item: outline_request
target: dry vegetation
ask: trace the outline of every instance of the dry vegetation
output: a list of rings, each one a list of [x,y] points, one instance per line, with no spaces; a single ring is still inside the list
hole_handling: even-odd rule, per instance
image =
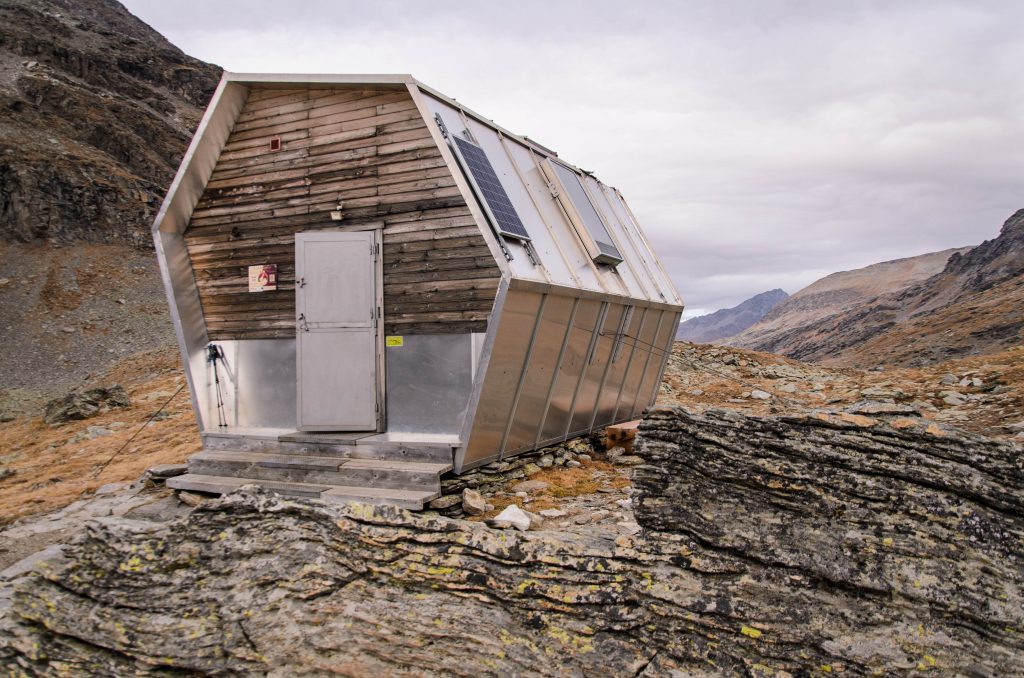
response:
[[[201,447],[186,389],[178,394],[159,417],[146,426],[133,441],[104,468],[100,468],[184,383],[176,350],[165,349],[127,358],[94,382],[101,384],[120,383],[129,393],[133,404],[128,409],[114,409],[90,419],[53,427],[44,423],[40,417],[22,418],[0,425],[0,464],[10,475],[0,481],[0,524],[6,524],[16,519],[61,508],[107,483],[137,480],[147,468],[156,464],[181,462]],[[112,433],[89,439],[89,426],[105,429]]]
[[[863,400],[890,400],[920,408],[921,415],[942,425],[994,436],[1018,439],[1022,432],[1013,426],[1024,420],[1024,346],[996,354],[956,360],[925,368],[872,371],[826,367],[740,349],[677,342],[658,401],[698,409],[720,406],[758,415],[779,414],[811,410],[841,410]],[[0,524],[61,508],[107,483],[137,480],[149,465],[181,462],[201,447],[186,390],[180,393],[166,409],[166,416],[153,421],[101,472],[96,472],[183,383],[176,350],[168,348],[126,359],[88,385],[121,383],[133,399],[131,408],[111,411],[93,418],[56,427],[47,426],[40,417],[22,418],[0,425]],[[529,477],[549,484],[545,490],[531,493],[528,504],[510,490],[488,499],[496,509],[477,519],[488,519],[512,502],[535,512],[604,490],[621,488],[628,484],[628,471],[595,459],[580,468],[551,467]],[[981,388],[939,385],[948,374],[977,377],[984,383]],[[962,405],[950,406],[938,395],[947,390],[959,391],[969,398]],[[772,395],[767,401],[744,397],[756,388]],[[113,432],[92,439],[86,436],[89,426]]]
[[[483,521],[494,517],[510,504],[515,504],[521,508],[534,512],[550,508],[562,508],[569,499],[592,495],[604,489],[620,490],[631,484],[628,469],[614,466],[604,461],[594,460],[582,464],[580,468],[551,467],[529,476],[529,481],[541,481],[548,484],[546,488],[530,493],[528,497],[515,496],[514,486],[521,481],[516,480],[509,482],[502,492],[489,496],[488,501],[496,508],[482,515],[466,517],[470,520]]]

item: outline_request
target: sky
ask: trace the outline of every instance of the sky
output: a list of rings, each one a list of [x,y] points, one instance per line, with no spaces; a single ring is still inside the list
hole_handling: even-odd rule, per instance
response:
[[[1023,2],[974,0],[682,0],[677,2],[520,0],[514,3],[439,0],[321,1],[122,0],[127,8],[189,54],[237,72],[350,73],[408,73],[513,131],[529,136],[622,191],[687,304],[686,318],[714,311],[775,287],[793,293],[828,273],[937,250],[975,244],[996,236],[1003,221],[1024,205],[1024,77]]]

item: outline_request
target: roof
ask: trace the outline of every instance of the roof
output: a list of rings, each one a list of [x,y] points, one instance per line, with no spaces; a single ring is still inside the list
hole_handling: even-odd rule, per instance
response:
[[[472,210],[482,226],[495,220],[475,181],[460,170],[460,160],[445,141],[445,134],[462,134],[483,150],[530,236],[530,241],[504,238],[484,226],[485,236],[492,240],[492,252],[505,251],[512,259],[498,262],[509,278],[591,290],[608,294],[682,306],[682,300],[620,192],[565,161],[549,148],[504,128],[407,74],[278,74],[225,72],[193,139],[153,225],[153,230],[183,233],[252,86],[307,87],[364,87],[407,89],[415,99]],[[607,238],[623,260],[616,266],[602,265],[586,228],[581,226],[583,210],[575,211],[567,194],[571,188],[552,175],[553,160],[577,175],[582,191],[603,223]]]

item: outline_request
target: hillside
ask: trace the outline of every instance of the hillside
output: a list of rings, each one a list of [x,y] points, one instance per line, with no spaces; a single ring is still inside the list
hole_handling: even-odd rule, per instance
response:
[[[0,204],[0,238],[22,242],[55,241],[121,242],[148,246],[148,228],[219,77],[219,68],[187,56],[113,0],[6,0],[0,7]]]
[[[43,400],[137,352],[174,343],[149,234],[151,222],[218,80],[220,69],[187,56],[113,0],[4,0],[0,7],[0,337],[6,353],[0,369],[0,418],[31,410]]]
[[[912,366],[938,363],[946,359],[994,352],[1020,344],[1024,331],[1024,210],[1020,210],[1005,222],[998,237],[969,250],[954,252],[940,271],[930,277],[831,314],[821,312],[817,320],[806,316],[802,322],[782,322],[776,315],[801,295],[796,295],[759,324],[731,342],[745,347],[778,353],[803,360],[862,366],[879,364]]]
[[[751,297],[735,307],[717,310],[713,313],[689,319],[680,324],[676,339],[701,343],[710,343],[736,335],[760,320],[777,305],[787,299],[789,295],[781,289],[774,289]]]
[[[722,343],[738,347],[789,355],[786,350],[787,345],[780,339],[800,328],[816,324],[822,319],[858,306],[878,296],[907,288],[940,272],[953,254],[966,252],[969,248],[947,250],[875,264],[859,269],[833,273],[800,290],[776,306],[759,321]]]

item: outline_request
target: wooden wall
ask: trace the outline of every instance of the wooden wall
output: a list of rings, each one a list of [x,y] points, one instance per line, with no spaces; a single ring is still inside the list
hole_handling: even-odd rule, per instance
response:
[[[252,89],[185,234],[211,339],[294,337],[294,233],[341,226],[349,230],[380,225],[383,230],[384,304],[385,331],[390,334],[441,333],[484,331],[501,275],[485,242],[409,93],[405,90],[301,89]],[[248,293],[247,270],[251,264],[278,263],[279,289],[273,292]],[[332,222],[329,215],[340,199],[343,203],[344,221]],[[270,151],[271,138],[281,138],[282,150]]]

